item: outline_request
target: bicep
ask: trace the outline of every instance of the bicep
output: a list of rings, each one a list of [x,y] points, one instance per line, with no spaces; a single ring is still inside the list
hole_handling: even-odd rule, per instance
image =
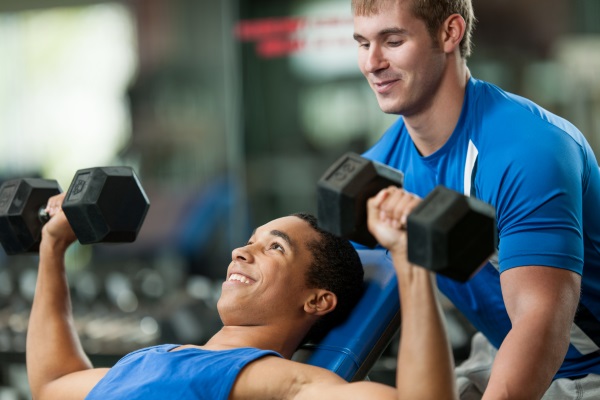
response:
[[[575,272],[565,269],[541,266],[525,266],[509,269],[500,275],[503,296],[507,311],[512,322],[513,326],[521,322],[534,323],[538,322],[544,325],[557,323],[562,329],[569,328],[573,319],[579,300],[581,280],[581,276]]]
[[[370,400],[375,399],[382,400],[405,399],[434,399],[441,400],[457,398],[457,394],[450,390],[440,393],[440,389],[429,386],[429,388],[423,388],[436,380],[427,380],[432,377],[423,376],[422,380],[409,382],[413,386],[407,387],[405,386],[397,388],[374,382],[364,381],[348,383],[340,378],[338,382],[333,381],[318,383],[311,385],[295,399],[298,400],[304,399],[309,400],[320,398],[324,399],[337,400],[355,399],[358,400]]]
[[[109,370],[108,368],[96,368],[76,372],[68,374],[49,383],[43,387],[39,396],[36,400],[80,400],[85,398],[96,384],[104,377]]]
[[[336,382],[332,381],[317,383],[307,386],[304,391],[300,392],[296,400],[308,399],[307,400],[319,398],[332,400],[361,399],[367,400],[376,399],[380,400],[388,399],[390,400],[398,398],[398,394],[395,388],[378,383],[365,381],[349,383],[341,379]]]
[[[319,398],[335,400],[356,399],[397,399],[395,389],[378,383],[366,382],[349,383],[336,374],[329,370],[276,357],[264,357],[247,365],[238,376],[230,393],[230,399],[261,398],[275,398],[301,400],[310,400]]]

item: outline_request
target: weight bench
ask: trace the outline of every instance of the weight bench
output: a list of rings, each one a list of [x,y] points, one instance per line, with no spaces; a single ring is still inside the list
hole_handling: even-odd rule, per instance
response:
[[[384,249],[359,249],[358,253],[363,264],[365,289],[361,298],[350,315],[344,323],[334,328],[318,343],[307,343],[295,352],[293,359],[305,363],[329,369],[348,381],[359,381],[365,378],[399,329],[400,325],[400,307],[396,274],[390,258]]]

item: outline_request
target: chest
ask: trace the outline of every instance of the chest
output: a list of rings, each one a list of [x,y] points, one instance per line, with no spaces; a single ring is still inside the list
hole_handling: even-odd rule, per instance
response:
[[[470,196],[474,183],[479,157],[479,150],[467,134],[454,139],[452,143],[448,143],[431,156],[424,157],[419,154],[412,141],[408,135],[402,135],[390,150],[387,164],[404,172],[405,189],[422,197],[427,195],[436,185],[442,185]]]

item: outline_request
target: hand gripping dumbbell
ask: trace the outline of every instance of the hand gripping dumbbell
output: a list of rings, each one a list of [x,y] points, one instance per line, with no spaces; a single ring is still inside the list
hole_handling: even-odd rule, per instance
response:
[[[104,242],[133,242],[136,238],[149,208],[149,201],[134,171],[129,167],[97,167],[77,171],[63,202],[62,208],[79,242],[85,244]],[[26,178],[7,181],[0,187],[0,241],[6,253],[10,255],[38,251],[41,238],[42,227],[49,218],[45,212],[46,204],[49,198],[62,192],[57,181],[37,178]]]
[[[410,262],[462,282],[467,281],[494,252],[497,246],[497,232],[494,208],[490,205],[472,197],[468,197],[442,186],[437,186],[409,215],[407,220],[408,258]],[[369,247],[373,247],[378,243],[368,230],[366,204],[368,199],[390,185],[403,187],[403,173],[383,164],[368,160],[355,153],[347,153],[339,159],[326,171],[318,182],[317,194],[319,226],[332,233]]]

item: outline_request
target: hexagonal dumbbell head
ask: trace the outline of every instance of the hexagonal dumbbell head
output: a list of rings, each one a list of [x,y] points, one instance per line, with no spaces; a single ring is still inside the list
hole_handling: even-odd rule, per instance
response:
[[[62,192],[57,181],[37,178],[7,180],[0,188],[0,241],[5,251],[9,255],[38,251],[41,238],[41,231],[43,223],[40,219],[40,209],[44,208],[49,198]]]
[[[63,205],[64,212],[79,241],[83,244],[102,242],[132,242],[136,239],[149,208],[149,201],[134,171],[129,167],[100,167],[79,170],[75,175],[66,195]]]
[[[402,187],[403,181],[403,174],[399,171],[380,163],[374,162],[354,153],[346,153],[333,164],[324,174],[318,182],[317,193],[318,218],[320,227],[336,235],[373,248],[378,243],[368,230],[366,204],[368,199],[376,194],[382,189],[391,185]]]
[[[407,225],[408,245],[408,258],[411,262],[456,280],[463,282],[467,281],[494,252],[497,247],[497,231],[494,207],[477,199],[465,196],[442,186],[438,186],[414,209],[408,217]]]

